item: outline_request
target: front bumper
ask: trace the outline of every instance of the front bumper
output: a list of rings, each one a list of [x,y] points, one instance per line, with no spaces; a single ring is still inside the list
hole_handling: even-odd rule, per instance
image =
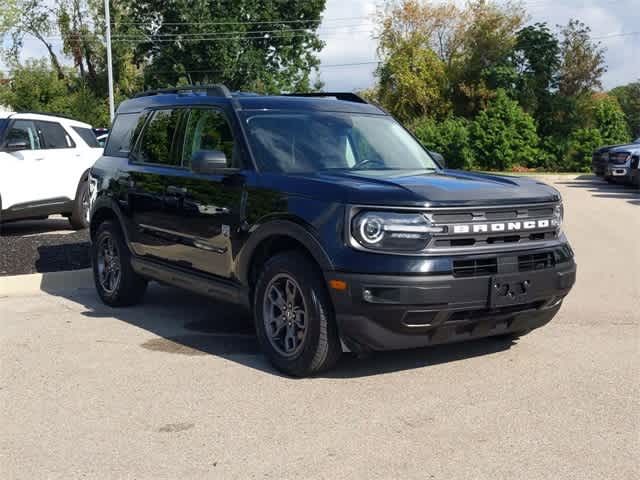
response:
[[[330,278],[345,282],[348,289],[330,291],[342,340],[353,350],[388,350],[412,348],[530,330],[545,325],[554,317],[575,282],[576,266],[572,258],[548,268],[519,272],[509,257],[500,257],[499,271],[488,275],[461,278],[451,275],[410,276],[331,273]],[[511,299],[508,292],[515,293]]]

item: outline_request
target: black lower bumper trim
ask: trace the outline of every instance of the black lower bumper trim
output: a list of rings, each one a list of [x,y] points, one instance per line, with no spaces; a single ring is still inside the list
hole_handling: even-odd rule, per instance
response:
[[[336,274],[331,276],[348,284],[347,291],[332,291],[332,297],[341,335],[347,344],[356,345],[362,349],[381,350],[411,348],[531,330],[548,323],[555,315],[575,282],[576,265],[572,260],[544,270],[504,275],[497,275],[469,278],[458,278],[448,275],[416,277]],[[511,299],[509,291],[492,291],[497,285],[506,285],[521,289]]]

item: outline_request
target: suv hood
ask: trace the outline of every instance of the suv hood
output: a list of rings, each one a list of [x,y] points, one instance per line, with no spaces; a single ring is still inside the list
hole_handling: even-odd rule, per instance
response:
[[[314,175],[315,179],[331,183],[333,188],[342,188],[346,203],[356,204],[383,205],[428,206],[497,205],[516,203],[531,203],[559,201],[560,195],[557,190],[535,179],[449,170],[443,170],[438,172],[422,171],[394,171],[370,170],[354,172],[322,172]]]
[[[605,153],[611,150],[619,148],[640,148],[640,143],[636,142],[626,144],[612,145],[603,146],[595,150],[594,154],[600,154]]]

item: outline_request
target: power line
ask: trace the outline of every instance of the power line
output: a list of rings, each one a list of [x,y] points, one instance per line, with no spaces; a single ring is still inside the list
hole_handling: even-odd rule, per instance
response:
[[[326,19],[305,19],[287,20],[247,21],[232,21],[210,22],[157,22],[161,25],[231,25],[279,24],[312,23],[318,23],[340,21],[345,21],[363,19],[370,19],[370,16],[360,16],[358,17],[349,17]],[[113,22],[113,25],[151,25],[151,22],[147,21],[148,22]]]

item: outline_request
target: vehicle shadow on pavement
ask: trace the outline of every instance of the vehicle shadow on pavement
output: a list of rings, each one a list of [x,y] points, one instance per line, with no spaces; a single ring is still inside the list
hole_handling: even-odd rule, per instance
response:
[[[157,337],[140,344],[141,348],[168,354],[191,355],[215,355],[273,375],[284,376],[274,369],[260,350],[251,317],[237,306],[221,303],[173,288],[151,283],[142,304],[134,307],[114,309],[103,304],[93,289],[89,287],[70,291],[60,291],[59,286],[47,285],[46,275],[41,284],[41,290],[80,305],[84,309],[80,314],[89,319],[115,319],[145,330]],[[350,353],[346,353],[334,369],[318,376],[327,378],[342,379],[361,377],[425,367],[508,350],[514,343],[510,340],[489,338],[463,343],[404,351],[378,352],[361,359]]]
[[[4,223],[0,231],[0,235],[6,237],[20,237],[29,235],[48,234],[57,234],[74,233],[67,218],[61,217],[55,217],[51,218],[34,220],[26,220]]]
[[[604,180],[597,177],[588,176],[579,177],[574,180],[557,182],[558,185],[564,185],[571,188],[580,188],[585,189],[592,193],[592,196],[598,198],[617,198],[622,200],[626,200],[630,203],[636,205],[640,205],[640,190],[636,186],[614,183],[609,183]]]

